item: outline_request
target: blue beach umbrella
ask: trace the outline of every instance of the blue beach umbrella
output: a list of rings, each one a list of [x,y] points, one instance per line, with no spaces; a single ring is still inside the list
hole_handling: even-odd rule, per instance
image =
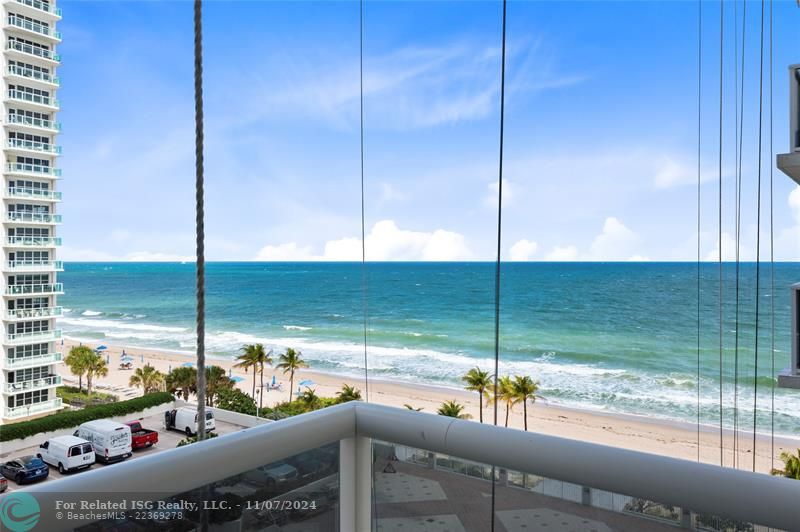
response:
[[[104,345],[100,345],[94,350],[99,351],[100,351],[108,349],[108,347]]]
[[[312,380],[303,380],[298,383],[299,386],[303,387],[303,386],[307,387],[315,385],[315,382]]]
[[[121,359],[122,361],[129,362],[133,361],[133,358],[129,356],[125,356],[121,357]]]
[[[276,378],[274,374],[272,377],[272,384],[273,386],[276,385]]]
[[[243,377],[238,376],[230,378],[232,379],[230,380],[235,383],[241,382],[245,380]]]
[[[194,363],[192,362],[186,362],[181,365],[184,367],[194,367]]]

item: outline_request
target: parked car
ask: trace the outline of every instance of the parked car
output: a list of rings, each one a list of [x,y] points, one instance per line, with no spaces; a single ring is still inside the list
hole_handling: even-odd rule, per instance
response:
[[[130,421],[125,423],[131,430],[132,442],[132,448],[134,450],[151,446],[158,442],[158,431],[143,428],[139,421]]]
[[[5,492],[8,486],[8,482],[4,477],[0,477],[0,493]]]
[[[95,463],[95,454],[94,449],[91,443],[78,437],[72,436],[59,436],[48,440],[41,444],[38,451],[37,456],[47,464],[57,467],[60,473],[82,469],[88,469],[91,465]]]
[[[282,461],[253,469],[244,474],[244,480],[261,486],[272,487],[280,483],[288,482],[297,479],[298,475],[297,469],[288,463]]]
[[[109,463],[125,460],[132,455],[132,439],[130,426],[108,420],[94,420],[83,424],[74,432],[74,436],[84,439],[92,444],[98,461]]]
[[[197,410],[193,408],[185,407],[180,408],[166,411],[164,415],[164,425],[165,429],[183,431],[187,436],[195,436],[197,425]],[[207,409],[205,413],[206,418],[205,423],[206,432],[212,432],[215,428],[215,419],[213,411]]]
[[[0,467],[0,472],[5,478],[13,480],[18,484],[22,484],[26,482],[33,482],[47,478],[49,474],[49,467],[39,458],[33,455],[29,455],[5,462]]]

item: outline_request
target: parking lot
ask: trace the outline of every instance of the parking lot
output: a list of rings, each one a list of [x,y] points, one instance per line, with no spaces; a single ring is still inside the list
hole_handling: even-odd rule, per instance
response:
[[[134,451],[132,456],[126,460],[135,460],[169,449],[175,448],[180,440],[186,437],[182,432],[163,430],[163,417],[159,414],[140,419],[142,427],[159,431],[159,442],[155,446]],[[0,462],[5,462],[23,456],[37,454],[39,444],[43,443],[44,439],[35,445],[9,453],[0,453]],[[216,428],[214,432],[218,435],[222,435],[238,431],[245,427],[215,419]],[[114,463],[107,465],[97,462],[87,470],[76,471],[63,476],[80,475],[97,468],[108,467],[113,467]],[[51,466],[47,480],[38,482],[54,482],[63,477],[57,469]],[[19,489],[18,484],[9,478],[7,492]],[[72,434],[73,429],[63,431],[63,434]],[[130,418],[133,420],[138,418]]]

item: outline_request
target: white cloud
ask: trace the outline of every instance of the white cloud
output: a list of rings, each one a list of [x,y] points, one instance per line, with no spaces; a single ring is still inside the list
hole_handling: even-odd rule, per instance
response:
[[[574,246],[557,246],[552,249],[552,251],[546,255],[546,260],[551,261],[563,262],[570,261],[574,261],[578,259],[578,249]]]
[[[274,246],[270,245],[264,246],[256,255],[255,260],[260,261],[300,261],[311,260],[313,256],[311,249],[309,246],[300,247],[294,242]]]
[[[474,257],[462,234],[441,229],[430,232],[413,231],[399,228],[393,220],[384,220],[376,223],[366,238],[366,258],[370,261],[451,261],[466,260]],[[361,239],[356,237],[345,237],[326,242],[322,255],[315,255],[310,246],[299,246],[295,243],[264,246],[254,260],[275,260],[359,261],[362,254]]]
[[[391,184],[387,182],[381,183],[381,188],[380,203],[384,203],[398,201],[402,201],[406,199],[406,194],[398,190]]]
[[[503,196],[502,200],[503,204],[503,208],[505,208],[512,204],[516,196],[517,188],[516,184],[505,177],[502,181],[503,185]],[[499,187],[499,181],[495,180],[487,185],[488,192],[484,199],[484,203],[488,207],[496,209],[498,205]]]
[[[609,217],[605,220],[602,232],[594,238],[590,248],[591,259],[605,261],[627,260],[628,258],[636,255],[635,247],[638,245],[640,239],[636,234],[624,225],[621,221],[614,217]]]
[[[509,254],[511,261],[531,261],[538,248],[537,242],[525,239],[521,239],[511,246]]]

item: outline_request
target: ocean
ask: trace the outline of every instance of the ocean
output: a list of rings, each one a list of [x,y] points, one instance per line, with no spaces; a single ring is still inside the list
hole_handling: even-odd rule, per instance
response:
[[[461,388],[460,377],[473,366],[492,371],[494,363],[494,265],[490,263],[369,263],[362,281],[362,265],[355,263],[208,263],[207,268],[207,345],[209,357],[234,358],[244,343],[262,342],[277,352],[288,347],[299,348],[314,370],[363,377],[363,302],[367,307],[369,372],[373,378]],[[502,265],[500,339],[501,374],[528,374],[541,383],[540,395],[553,404],[695,423],[697,412],[697,379],[698,269],[694,263],[508,263]],[[66,310],[60,325],[66,335],[80,340],[194,353],[194,265],[173,263],[67,263],[61,277],[67,293],[59,300]],[[757,380],[755,358],[755,263],[740,264],[739,279],[738,389],[734,385],[736,370],[736,264],[723,264],[723,319],[722,384],[724,424],[733,424],[734,392],[738,397],[739,423],[752,428],[754,397],[759,432],[770,432],[773,422],[777,434],[800,436],[800,391],[773,389],[772,313],[774,304],[774,368],[779,371],[788,365],[790,345],[790,284],[800,281],[800,263],[775,264],[773,295],[771,265],[761,264]],[[700,406],[702,423],[719,424],[720,363],[719,272],[717,263],[705,263],[700,275]]]

